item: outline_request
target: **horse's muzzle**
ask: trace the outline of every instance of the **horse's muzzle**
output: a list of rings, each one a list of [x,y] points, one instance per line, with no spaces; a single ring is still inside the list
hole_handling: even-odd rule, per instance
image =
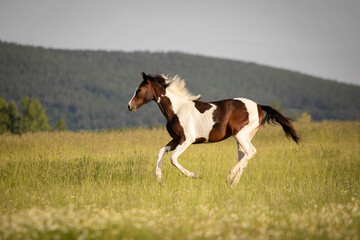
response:
[[[131,106],[129,103],[128,108],[128,110],[132,112],[135,112],[136,110],[136,106]]]

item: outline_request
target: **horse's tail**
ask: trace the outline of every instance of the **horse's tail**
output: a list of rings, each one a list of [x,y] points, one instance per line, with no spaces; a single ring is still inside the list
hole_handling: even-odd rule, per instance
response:
[[[295,129],[291,123],[291,119],[284,116],[279,112],[273,108],[269,106],[264,106],[260,105],[261,109],[267,113],[263,120],[262,119],[262,124],[265,124],[266,121],[268,124],[272,123],[276,124],[279,123],[282,127],[287,137],[290,137],[298,144],[300,140],[299,136],[297,134]]]

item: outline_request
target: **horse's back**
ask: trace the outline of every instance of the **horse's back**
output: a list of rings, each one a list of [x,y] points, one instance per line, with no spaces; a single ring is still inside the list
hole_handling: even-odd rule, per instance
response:
[[[216,108],[213,112],[213,116],[214,124],[212,129],[209,135],[209,142],[213,142],[220,141],[227,138],[232,135],[235,135],[242,129],[246,126],[255,122],[259,119],[255,116],[258,116],[257,104],[249,99],[241,98],[235,98],[233,99],[229,99],[211,102]]]

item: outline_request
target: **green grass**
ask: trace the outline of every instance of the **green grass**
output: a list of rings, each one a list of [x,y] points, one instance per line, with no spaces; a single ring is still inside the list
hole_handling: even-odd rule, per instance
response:
[[[229,170],[236,164],[237,154],[236,142],[232,138],[216,144],[193,145],[180,156],[179,161],[186,169],[202,174],[202,179],[190,179],[183,176],[169,161],[170,153],[164,157],[162,166],[163,182],[158,184],[154,173],[157,151],[171,139],[164,128],[146,129],[132,129],[123,131],[85,132],[47,132],[0,136],[0,239],[192,239],[360,239],[360,122],[331,122],[299,124],[295,125],[303,139],[300,146],[287,140],[280,127],[263,126],[254,138],[253,143],[258,153],[249,163],[236,187],[232,188],[225,183]]]

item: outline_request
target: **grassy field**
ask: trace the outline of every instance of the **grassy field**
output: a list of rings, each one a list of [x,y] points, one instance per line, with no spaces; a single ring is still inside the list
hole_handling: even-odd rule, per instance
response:
[[[227,174],[237,159],[237,147],[234,138],[215,144],[192,145],[178,160],[187,169],[202,174],[202,179],[188,179],[170,164],[169,154],[164,157],[162,166],[163,182],[158,184],[154,173],[157,150],[170,140],[164,128],[95,132],[47,132],[0,136],[0,239],[213,239],[360,239],[360,122],[323,122],[319,123],[295,124],[303,140],[300,146],[286,139],[280,127],[263,126],[252,141],[258,152],[250,162],[237,186],[231,189],[226,183]]]

